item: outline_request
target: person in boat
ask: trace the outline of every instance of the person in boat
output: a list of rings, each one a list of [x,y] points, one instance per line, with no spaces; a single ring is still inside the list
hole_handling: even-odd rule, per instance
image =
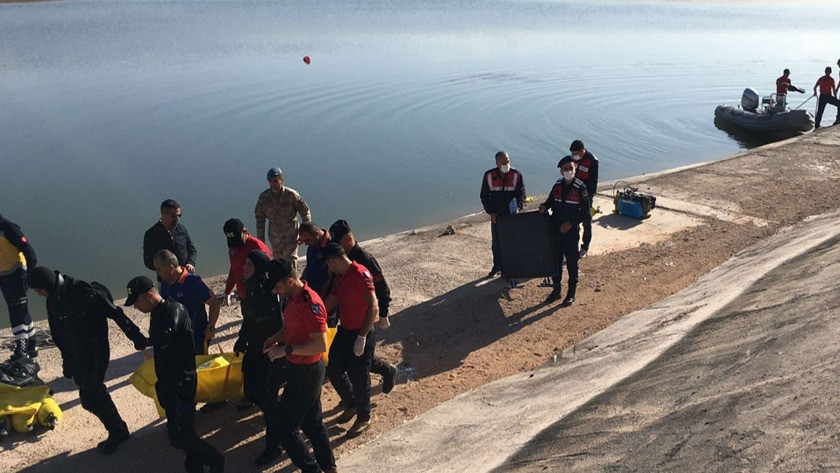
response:
[[[789,90],[795,91],[801,93],[805,93],[805,90],[792,85],[790,77],[790,70],[786,68],[783,72],[783,75],[776,79],[776,108],[784,109],[786,105],[786,96]]]
[[[834,124],[840,123],[840,100],[836,97],[837,91],[835,81],[831,75],[832,71],[831,67],[825,67],[825,75],[818,79],[814,87],[814,96],[817,96],[817,88],[819,87],[818,107],[815,119],[815,129],[819,129],[822,116],[827,104],[831,104],[838,108],[837,115]]]

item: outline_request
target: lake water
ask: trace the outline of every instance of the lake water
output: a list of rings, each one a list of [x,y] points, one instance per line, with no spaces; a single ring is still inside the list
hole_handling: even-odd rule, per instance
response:
[[[289,186],[299,191],[312,208],[314,221],[322,227],[345,217],[363,240],[477,212],[480,179],[498,149],[505,149],[524,176],[529,196],[547,192],[557,175],[555,164],[577,137],[601,159],[601,179],[620,178],[721,157],[745,146],[713,125],[715,105],[737,102],[745,85],[769,95],[783,67],[791,68],[793,83],[810,90],[826,65],[835,66],[840,38],[837,6],[765,6],[745,1],[732,6],[709,6],[699,2],[583,2],[515,0],[366,0],[286,1],[75,1],[0,5],[0,212],[23,226],[43,264],[84,279],[104,281],[121,297],[128,278],[146,272],[141,260],[143,232],[158,219],[161,200],[175,198],[199,250],[198,273],[208,276],[227,272],[226,246],[221,227],[226,218],[237,216],[253,229],[253,208],[269,167],[281,166]],[[793,94],[789,101],[794,106],[809,96]]]

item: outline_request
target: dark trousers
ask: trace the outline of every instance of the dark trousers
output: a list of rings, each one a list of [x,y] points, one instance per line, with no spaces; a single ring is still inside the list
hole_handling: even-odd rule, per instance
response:
[[[330,348],[327,373],[331,383],[345,405],[356,406],[358,419],[370,419],[370,396],[371,386],[370,375],[375,346],[375,330],[371,330],[367,335],[365,349],[362,356],[356,356],[353,349],[359,330],[348,330],[340,326]]]
[[[11,328],[15,339],[28,339],[32,334],[34,327],[28,309],[28,301],[26,292],[28,288],[26,281],[27,273],[23,268],[19,268],[11,274],[0,276],[0,290],[2,292],[8,308]]]
[[[97,384],[91,380],[79,385],[79,395],[82,407],[96,416],[102,422],[109,434],[128,434],[128,427],[121,417],[115,405],[102,380]]]
[[[186,455],[185,470],[191,473],[204,471],[204,465],[208,465],[210,473],[220,473],[224,471],[224,457],[211,445],[197,435],[194,428],[195,414],[195,403],[177,400],[175,402],[164,407],[167,417],[167,434],[171,446],[184,451]]]
[[[245,355],[242,368],[244,378],[243,382],[245,398],[259,406],[266,419],[266,440],[269,445],[279,445],[280,441],[275,424],[268,420],[275,417],[279,404],[277,399],[280,386],[287,380],[286,361],[281,359],[272,362],[261,352],[252,354],[249,350]]]
[[[381,359],[374,355],[371,361],[370,373],[376,374],[384,377],[389,374],[390,364]]]
[[[79,396],[82,407],[93,414],[99,419],[110,434],[128,433],[128,429],[104,384],[105,377],[110,359],[110,348],[106,334],[99,334],[101,336],[83,340],[76,340],[62,351],[62,360],[65,365],[65,372],[72,376],[74,381],[79,387]]]
[[[837,114],[836,121],[840,121],[840,102],[837,98],[830,94],[821,94],[818,98],[818,106],[816,115],[815,120],[815,126],[819,129],[823,113],[827,104],[831,104],[838,108],[838,112]]]
[[[582,221],[583,235],[582,248],[588,250],[590,244],[592,239],[592,225],[591,210],[587,213],[587,217]]]
[[[564,261],[569,274],[568,281],[569,291],[569,295],[574,296],[578,280],[579,243],[580,235],[578,226],[574,225],[570,230],[565,233],[561,233],[557,229],[554,236],[555,250],[555,274],[553,277],[555,287],[560,287]]]
[[[493,268],[500,270],[501,268],[501,261],[499,243],[497,224],[491,221],[491,246],[493,258]]]
[[[323,360],[316,363],[307,365],[288,363],[287,368],[288,379],[277,410],[272,415],[271,422],[275,422],[281,445],[286,451],[292,463],[304,473],[320,473],[323,469],[335,467],[335,462],[326,428],[323,422],[321,403],[321,391],[325,372]],[[314,452],[313,457],[300,433],[299,427],[308,438]]]

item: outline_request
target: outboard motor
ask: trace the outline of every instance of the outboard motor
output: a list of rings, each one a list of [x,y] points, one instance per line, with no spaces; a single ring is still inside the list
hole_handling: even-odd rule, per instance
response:
[[[760,105],[760,98],[757,92],[753,89],[748,87],[743,92],[741,100],[741,105],[744,110],[755,113],[757,109]]]

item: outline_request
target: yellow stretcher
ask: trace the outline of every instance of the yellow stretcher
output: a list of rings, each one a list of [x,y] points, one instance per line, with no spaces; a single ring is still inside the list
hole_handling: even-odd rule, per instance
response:
[[[196,355],[197,388],[195,402],[211,403],[240,398],[244,395],[243,386],[242,364],[243,356],[235,357],[233,353],[218,353],[220,354]],[[142,363],[129,378],[130,383],[141,393],[153,399],[160,418],[165,418],[165,413],[158,401],[154,386],[157,381],[153,358],[149,358]],[[327,363],[329,348],[336,333],[336,328],[327,328],[327,349],[324,355],[324,362]]]
[[[52,430],[63,418],[62,411],[50,395],[48,386],[17,387],[4,384],[0,384],[0,431],[7,431],[12,428],[21,433],[32,433],[37,424]]]

